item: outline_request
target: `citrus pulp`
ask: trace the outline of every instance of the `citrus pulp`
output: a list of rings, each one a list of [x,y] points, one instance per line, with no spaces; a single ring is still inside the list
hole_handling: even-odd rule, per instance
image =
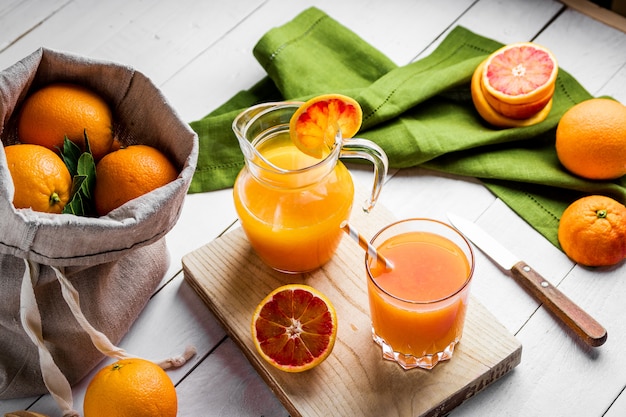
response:
[[[504,103],[513,104],[520,104],[533,103],[552,95],[558,71],[558,66],[554,55],[546,48],[531,42],[521,42],[507,45],[494,52],[486,59],[482,78],[482,82],[487,94]]]
[[[310,286],[298,284],[290,284],[277,288],[259,303],[253,315],[251,328],[253,341],[257,350],[261,357],[277,368],[289,372],[300,372],[313,368],[325,360],[332,351],[337,333],[337,321],[336,312],[330,300],[323,294]]]
[[[328,94],[312,98],[299,107],[290,119],[290,135],[293,142],[302,152],[317,158],[322,158],[333,147],[337,133],[340,131],[343,139],[351,138],[357,133],[361,126],[362,120],[362,109],[356,100],[340,94]]]
[[[471,94],[474,105],[480,116],[491,125],[504,128],[517,127],[523,127],[533,125],[545,120],[549,113],[552,107],[552,98],[550,98],[543,108],[541,108],[534,114],[527,118],[523,119],[515,117],[509,117],[501,113],[497,110],[487,101],[482,84],[482,75],[485,63],[479,64],[473,74],[471,81]],[[528,107],[534,105],[533,104],[516,104],[510,106],[521,106]]]

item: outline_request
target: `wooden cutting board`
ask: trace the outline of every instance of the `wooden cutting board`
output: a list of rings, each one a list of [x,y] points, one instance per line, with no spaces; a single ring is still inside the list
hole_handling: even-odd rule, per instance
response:
[[[348,237],[344,237],[332,261],[313,273],[290,275],[278,273],[265,266],[252,250],[241,227],[184,256],[182,260],[185,279],[197,292],[292,416],[442,416],[517,366],[521,360],[522,345],[473,297],[470,301],[463,337],[451,360],[439,364],[431,371],[416,369],[404,371],[397,364],[382,359],[380,348],[372,340],[367,297],[363,250]],[[305,283],[323,292],[336,307],[338,318],[338,337],[331,355],[321,365],[302,373],[288,373],[275,369],[258,355],[251,338],[250,325],[255,306],[272,290],[287,283]],[[395,218],[383,207],[378,205],[370,214],[364,214],[358,206],[351,216],[351,224],[368,237]]]

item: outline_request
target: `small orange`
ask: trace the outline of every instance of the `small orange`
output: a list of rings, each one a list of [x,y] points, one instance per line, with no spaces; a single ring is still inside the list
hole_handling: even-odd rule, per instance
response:
[[[264,359],[277,368],[289,372],[300,372],[313,368],[325,360],[332,351],[337,336],[337,318],[335,309],[329,299],[323,294],[310,286],[299,284],[289,284],[276,289],[260,302],[255,310],[252,320],[251,328],[253,341],[258,352]]]
[[[87,136],[94,159],[98,160],[108,153],[113,141],[112,122],[112,113],[110,108],[103,98],[84,86],[68,83],[52,83],[36,91],[27,97],[22,106],[18,121],[18,136],[21,142],[41,145],[53,150],[62,149],[65,136],[85,150],[85,131]]]
[[[577,200],[567,207],[560,219],[558,230],[558,240],[563,250],[572,260],[583,265],[592,266],[606,266],[615,264],[623,260],[626,255],[626,207],[612,198],[600,195],[591,195]]]
[[[31,208],[36,211],[52,213],[60,213],[71,198],[72,180],[70,173],[62,159],[54,152],[42,146],[29,144],[16,144],[4,147],[8,168],[12,178],[15,190],[13,203],[16,208]]]
[[[479,64],[473,74],[471,81],[471,94],[474,105],[480,116],[491,125],[502,128],[523,127],[533,125],[545,120],[552,108],[552,97],[543,107],[538,109],[532,116],[525,118],[520,118],[519,112],[516,117],[510,117],[501,113],[502,108],[497,109],[490,105],[486,98],[482,83],[482,75],[485,63]],[[533,106],[533,102],[529,104],[521,104],[507,105],[512,109],[518,109],[512,106],[521,106],[518,108],[523,108],[523,111],[527,111],[528,107]],[[501,106],[507,106],[505,103]]]
[[[361,127],[362,119],[362,110],[358,102],[350,97],[338,94],[328,94],[315,97],[304,103],[292,116],[290,122],[290,135],[293,142],[301,151],[313,157],[320,158],[328,154],[328,150],[334,146],[336,134],[340,129],[343,140],[353,137]]]
[[[97,213],[102,216],[131,200],[147,193],[176,179],[178,175],[178,171],[168,158],[161,152],[155,148],[147,145],[132,145],[107,154],[96,164],[96,182],[94,190],[94,202]]]
[[[599,180],[616,179],[626,174],[626,106],[614,100],[601,98],[594,98],[576,104],[565,112],[559,121],[556,132],[556,150],[558,158],[565,168],[576,175],[590,179]]]
[[[99,370],[90,382],[85,393],[83,409],[85,417],[176,417],[178,408],[177,393],[171,380],[165,371],[156,364],[147,360],[136,358],[122,359]]]

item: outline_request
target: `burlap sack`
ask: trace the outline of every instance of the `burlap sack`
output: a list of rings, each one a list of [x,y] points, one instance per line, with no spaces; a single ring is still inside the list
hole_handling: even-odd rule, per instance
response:
[[[2,123],[1,139],[4,145],[15,143],[17,139],[15,124],[20,105],[27,93],[53,81],[75,82],[88,86],[106,99],[113,110],[118,135],[125,144],[142,143],[154,146],[167,154],[180,170],[180,175],[174,182],[134,200],[100,218],[45,214],[26,209],[16,210],[12,204],[14,189],[6,163],[4,149],[0,147],[0,399],[47,393],[46,386],[65,376],[70,385],[80,381],[105,355],[116,356],[115,346],[133,323],[167,270],[169,263],[164,237],[177,221],[196,164],[198,148],[197,136],[177,115],[157,88],[142,74],[126,66],[83,58],[46,49],[41,49],[0,73],[0,119]],[[70,389],[61,383],[61,391]]]

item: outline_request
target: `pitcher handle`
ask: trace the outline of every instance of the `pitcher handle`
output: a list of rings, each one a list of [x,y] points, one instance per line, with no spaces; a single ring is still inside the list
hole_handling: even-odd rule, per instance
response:
[[[388,167],[388,159],[386,153],[376,144],[370,140],[358,138],[351,138],[343,142],[340,155],[341,158],[358,159],[364,159],[373,163],[374,167],[374,181],[372,191],[370,197],[364,202],[363,209],[366,212],[370,212],[375,205],[378,198],[387,175]]]

